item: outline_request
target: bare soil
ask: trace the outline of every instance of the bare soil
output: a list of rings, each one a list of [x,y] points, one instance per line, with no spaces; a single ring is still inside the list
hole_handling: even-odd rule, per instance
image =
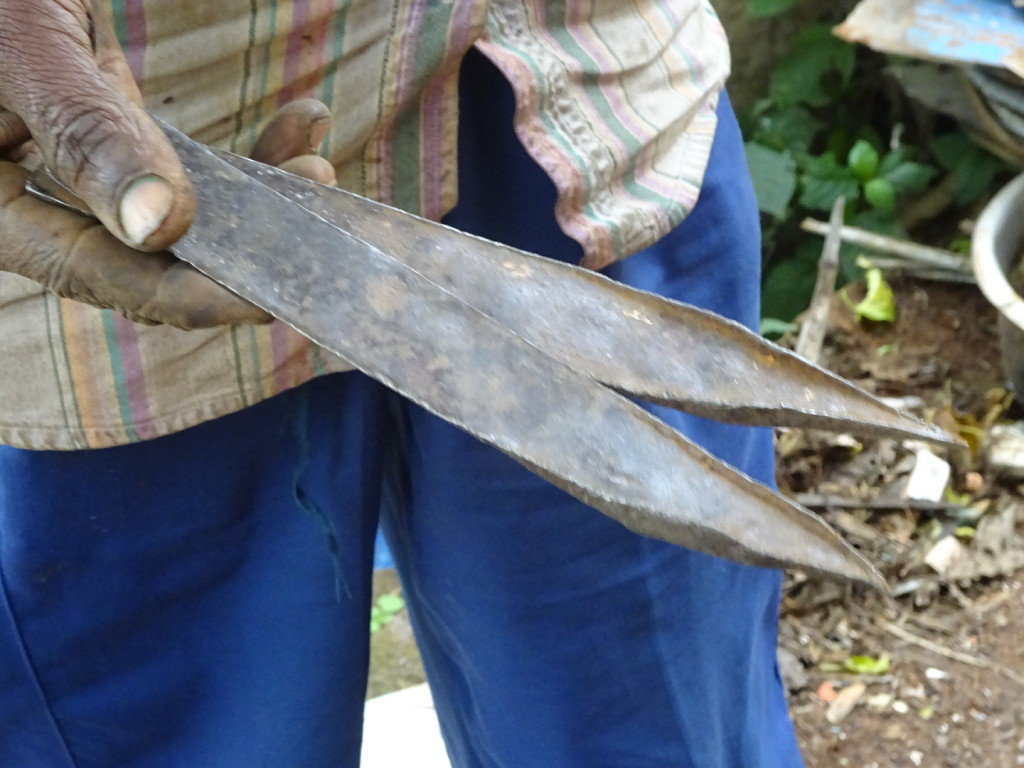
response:
[[[848,537],[885,572],[892,586],[904,584],[907,591],[890,602],[869,594],[829,595],[827,587],[801,584],[791,578],[782,609],[781,647],[800,662],[807,680],[791,693],[791,710],[809,768],[896,766],[1010,768],[1024,763],[1024,572],[998,574],[994,577],[946,582],[921,562],[939,527],[956,525],[940,512],[910,509],[862,512],[857,519],[869,526],[862,539],[852,532]],[[894,284],[898,318],[892,325],[859,326],[841,302],[834,303],[824,364],[868,390],[883,396],[920,398],[920,413],[969,439],[975,449],[970,455],[948,457],[954,465],[952,485],[977,509],[1020,500],[1020,490],[993,477],[984,460],[984,432],[996,421],[1021,418],[1020,406],[1010,403],[1003,385],[994,313],[975,287],[906,282]],[[853,462],[830,462],[826,451],[816,457],[796,456],[781,460],[779,477],[785,491],[840,493],[857,484],[857,472],[848,469]],[[860,682],[866,689],[854,709],[837,723],[828,721],[829,697]],[[860,675],[831,671],[853,655],[890,658],[889,669],[881,675]],[[871,453],[880,447],[865,445],[859,461]]]
[[[407,611],[403,609],[392,617],[387,623],[371,635],[371,653],[370,674],[368,682],[367,698],[372,698],[392,691],[404,689],[425,682],[425,676],[421,658],[417,649]],[[390,568],[375,571],[373,596],[375,600],[383,594],[402,594],[396,572]]]

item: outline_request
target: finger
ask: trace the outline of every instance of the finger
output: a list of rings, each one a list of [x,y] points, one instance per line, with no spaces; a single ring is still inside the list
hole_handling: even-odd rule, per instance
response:
[[[0,57],[4,71],[0,83],[0,104],[23,118],[47,163],[58,177],[86,201],[105,226],[124,242],[147,251],[163,249],[186,232],[196,206],[190,184],[169,142],[141,108],[119,92],[96,66],[90,36],[92,22],[86,0],[38,0],[22,3],[0,2]]]
[[[317,155],[302,155],[285,161],[279,164],[278,168],[324,185],[333,186],[337,184],[336,172],[333,166],[327,159]]]
[[[143,254],[120,243],[98,224],[82,232],[76,239],[67,259],[63,282],[51,288],[58,295],[81,300],[83,296],[88,296],[88,303],[104,308],[116,309],[133,321],[151,324],[166,324],[186,331],[227,325],[267,323],[273,319],[269,314],[233,293],[167,252]]]
[[[19,146],[27,141],[30,137],[29,131],[23,120],[14,113],[4,109],[0,108],[0,150],[8,150]]]
[[[17,273],[41,283],[57,295],[86,302],[94,306],[119,310],[133,320],[150,323],[166,323],[185,330],[231,324],[268,322],[270,316],[167,253],[141,253],[123,244],[95,221],[55,208],[24,193],[25,170],[11,163],[0,163],[0,268]]]
[[[330,112],[323,103],[313,99],[301,99],[289,103],[275,113],[261,133],[250,155],[252,159],[271,165],[277,166],[285,161],[300,155],[315,155],[330,126]]]
[[[1,159],[16,163],[27,170],[31,173],[44,165],[43,160],[36,145],[32,140],[7,151]]]
[[[225,325],[254,324],[264,324],[273,321],[273,316],[228,290],[194,268],[168,254],[161,254],[172,262],[162,274],[150,299],[135,307],[132,313],[125,313],[130,319],[134,319],[133,314],[145,318],[154,318],[164,323],[186,330],[208,328]]]

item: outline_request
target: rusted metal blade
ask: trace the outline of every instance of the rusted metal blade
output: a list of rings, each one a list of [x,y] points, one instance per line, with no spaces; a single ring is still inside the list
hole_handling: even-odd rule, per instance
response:
[[[818,518],[720,462],[623,397],[540,351],[499,323],[396,259],[344,232],[217,158],[207,149],[164,126],[195,185],[199,206],[192,228],[173,250],[180,257],[419,405],[503,451],[563,489],[635,531],[737,561],[760,566],[791,566],[884,588],[884,582],[872,566]]]
[[[949,434],[895,410],[851,384],[719,315],[622,285],[596,273],[470,235],[335,188],[330,188],[229,153],[217,152],[221,158],[314,213],[409,266],[576,371],[630,395],[726,422],[839,430],[858,434],[920,439],[946,445],[958,444]]]

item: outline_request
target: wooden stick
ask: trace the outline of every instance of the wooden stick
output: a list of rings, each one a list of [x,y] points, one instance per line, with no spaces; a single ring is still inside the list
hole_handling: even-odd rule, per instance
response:
[[[973,274],[969,260],[952,252],[890,237],[851,226],[841,226],[839,235],[843,241],[862,246],[883,253],[898,256],[923,265],[949,270],[956,273],[968,275]],[[806,219],[801,224],[802,230],[826,236],[830,230],[830,225],[813,219]]]
[[[827,510],[832,509],[903,510],[914,510],[942,512],[953,514],[965,510],[965,506],[955,502],[941,501],[937,502],[881,496],[876,498],[862,499],[826,494],[805,493],[796,495],[796,501],[803,506],[813,509]]]
[[[950,659],[969,665],[980,668],[990,669],[1024,687],[1024,677],[1013,670],[983,657],[952,650],[927,639],[919,636],[890,621],[882,619],[878,623],[882,629],[909,643]]]
[[[951,271],[947,269],[925,266],[910,262],[906,259],[895,257],[884,257],[866,256],[871,266],[876,267],[887,273],[898,273],[902,275],[908,275],[916,278],[960,284],[977,284],[976,277],[972,274]]]
[[[804,317],[795,347],[795,352],[810,361],[816,363],[820,360],[827,326],[828,314],[835,288],[839,267],[839,252],[842,240],[841,233],[845,202],[844,197],[839,197],[834,203],[826,233],[826,239],[818,267],[818,273],[810,307]]]

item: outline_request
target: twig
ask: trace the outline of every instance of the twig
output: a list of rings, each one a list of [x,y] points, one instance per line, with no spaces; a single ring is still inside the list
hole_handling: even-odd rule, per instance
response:
[[[882,629],[904,641],[945,657],[974,667],[990,669],[1006,677],[1019,685],[1024,686],[1024,677],[1013,670],[983,657],[952,650],[927,639],[919,636],[887,620],[881,619],[878,624]]]
[[[969,612],[973,613],[975,608],[973,602],[960,588],[954,580],[950,580],[946,585],[949,592],[963,609]]]
[[[867,256],[870,265],[888,273],[897,273],[914,277],[920,279],[962,284],[977,284],[975,275],[962,272],[954,272],[947,269],[919,265],[911,262],[904,258]]]
[[[843,241],[862,246],[878,252],[902,257],[919,264],[946,270],[965,275],[972,275],[972,270],[969,260],[952,252],[890,237],[851,226],[842,226],[840,230],[840,236]],[[830,225],[813,219],[805,219],[800,226],[806,231],[825,236],[830,230]]]
[[[988,600],[982,603],[978,600],[974,601],[973,613],[979,618],[989,611],[1005,602],[1011,595],[1007,592],[993,594]]]
[[[882,496],[866,499],[849,498],[837,495],[808,493],[795,496],[797,502],[803,506],[813,509],[827,510],[832,509],[902,510],[901,509],[954,514],[965,510],[966,506],[953,502],[941,501],[935,502],[905,498],[897,498]]]
[[[818,267],[818,274],[810,307],[803,320],[795,347],[796,353],[816,364],[820,358],[827,325],[828,313],[835,287],[839,268],[839,252],[841,244],[840,234],[845,206],[845,198],[839,197],[834,203],[826,233],[826,239]]]

